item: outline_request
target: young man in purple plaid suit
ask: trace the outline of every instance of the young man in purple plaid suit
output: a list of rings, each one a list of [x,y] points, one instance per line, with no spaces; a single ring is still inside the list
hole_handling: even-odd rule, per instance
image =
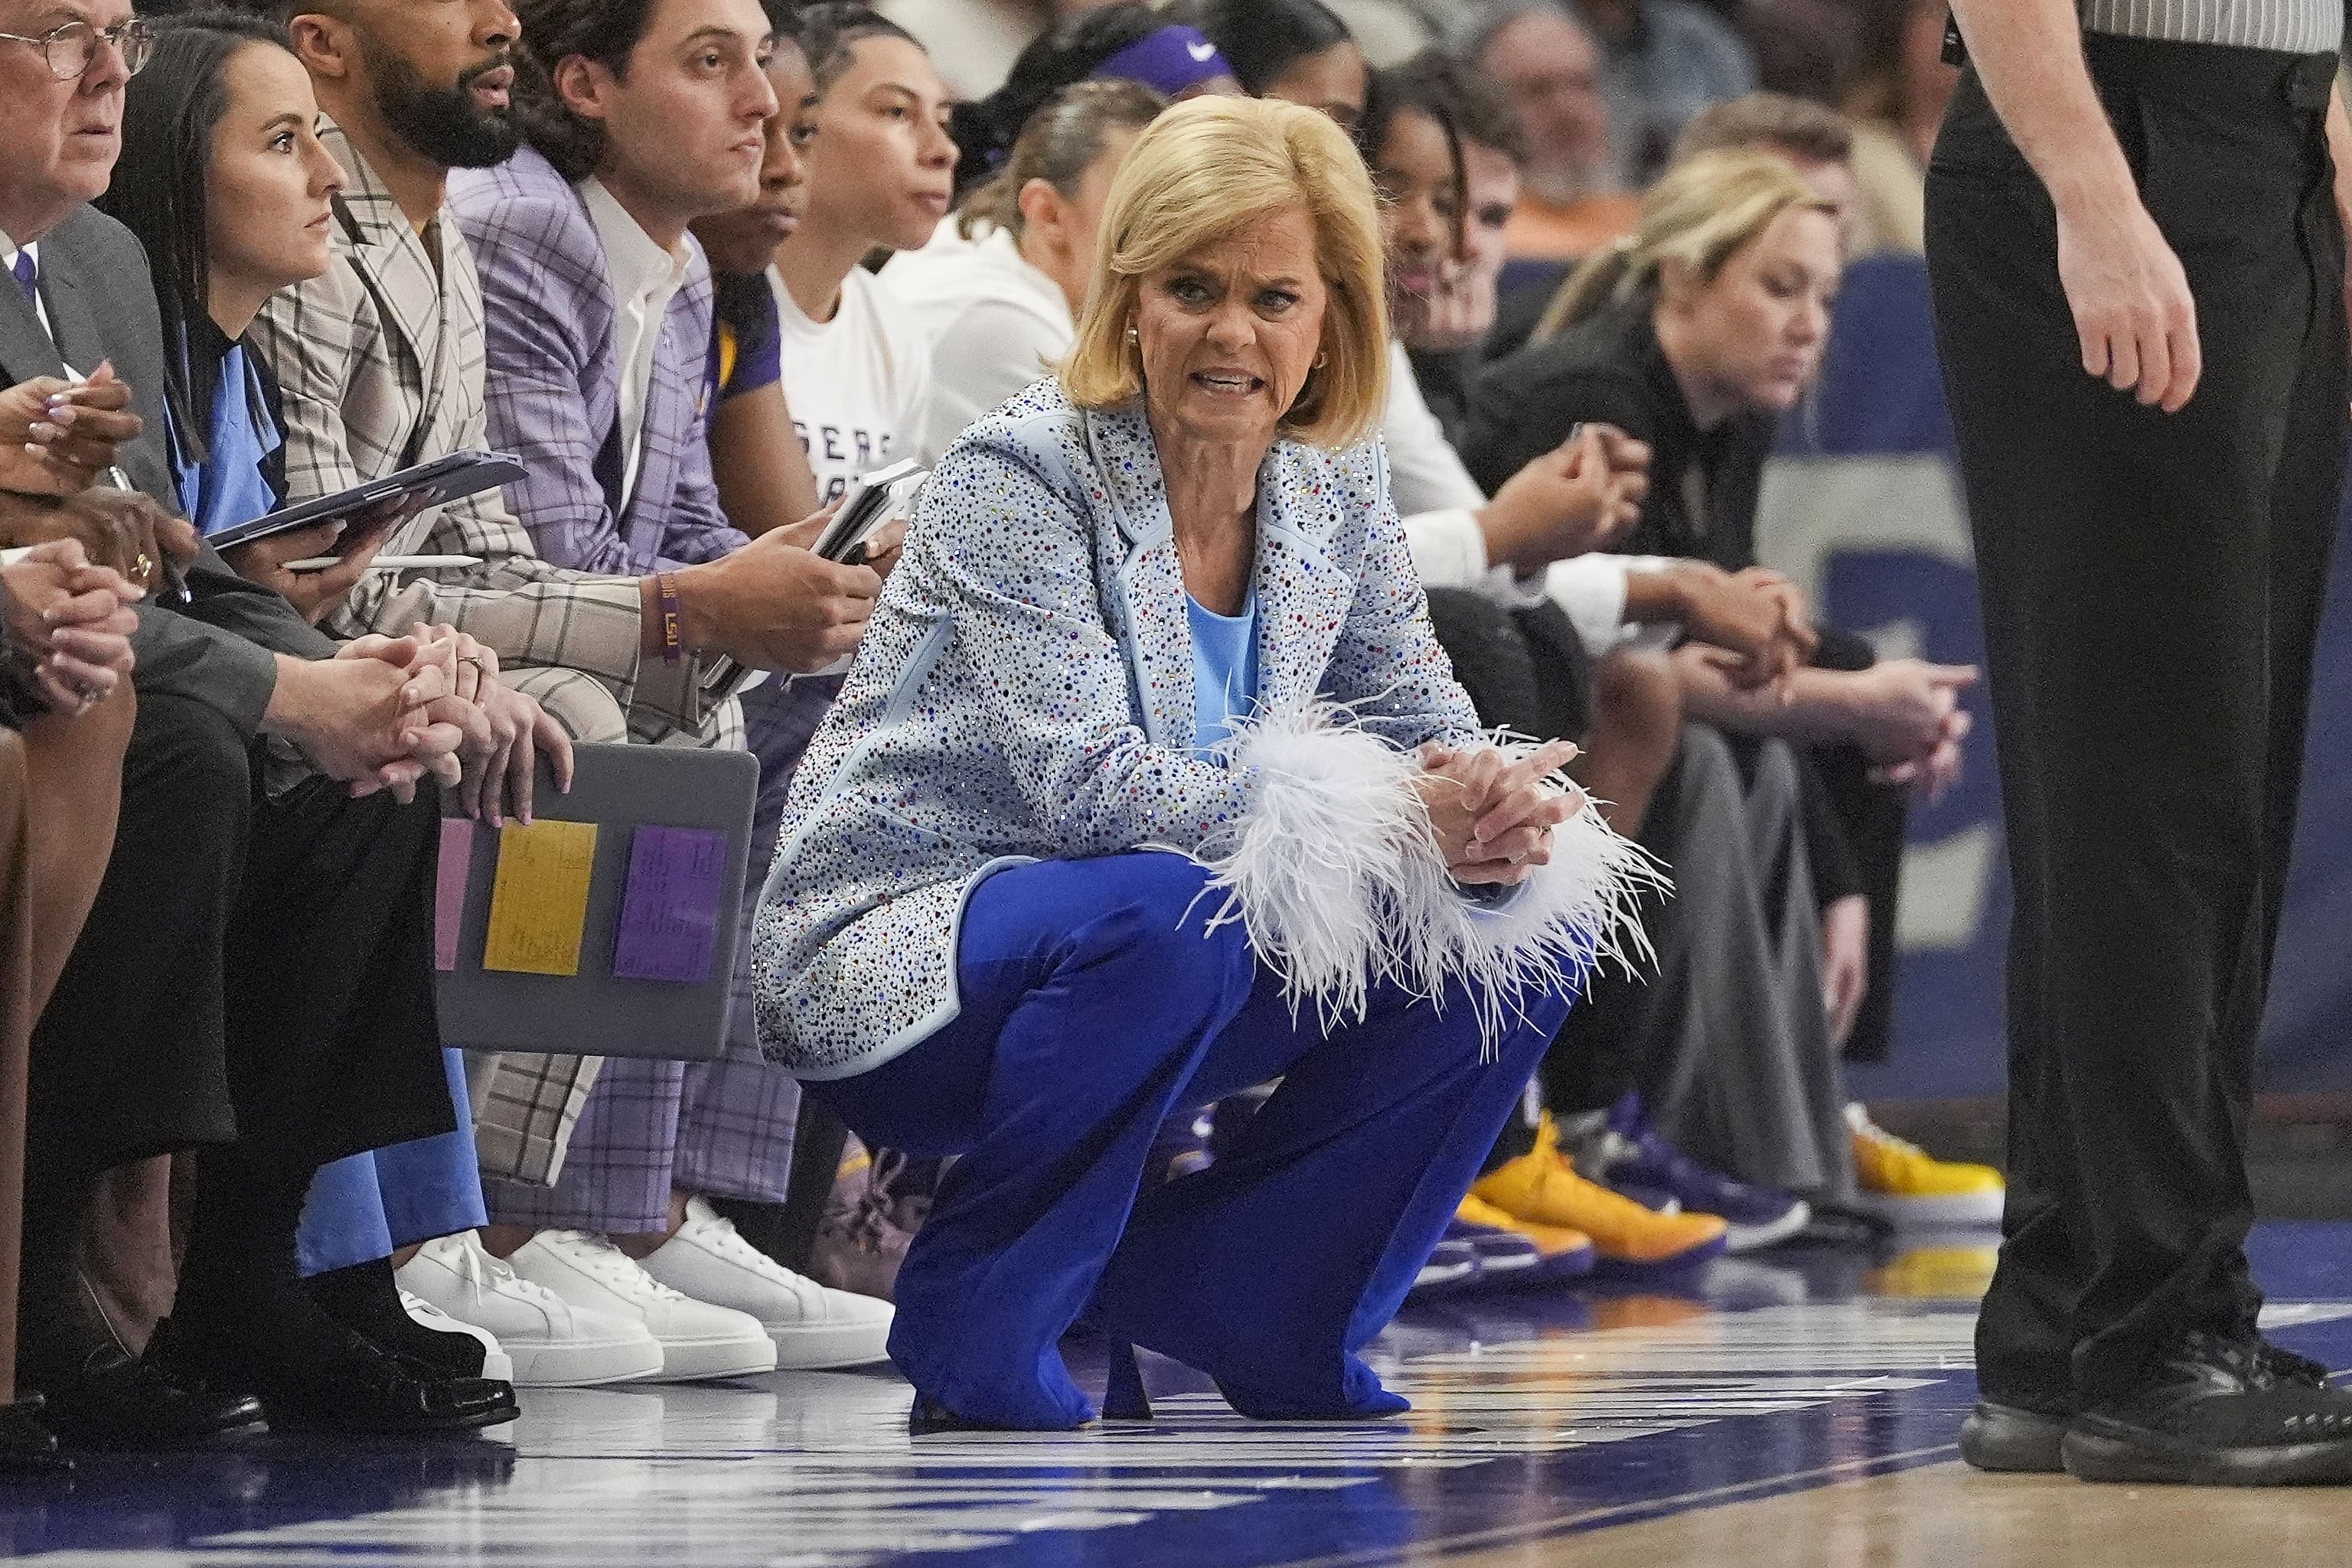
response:
[[[764,70],[772,29],[759,0],[519,0],[524,27],[517,94],[527,146],[506,164],[454,178],[450,204],[481,272],[486,304],[489,436],[530,470],[509,492],[518,517],[547,559],[586,570],[651,574],[728,556],[750,544],[720,511],[709,461],[712,280],[688,223],[754,201],[776,98]],[[780,1203],[786,1196],[799,1092],[793,1077],[761,1056],[748,995],[740,997],[727,1056],[709,1064],[608,1061],[553,1186],[493,1183],[489,1244],[520,1274],[589,1309],[648,1311],[646,1280],[758,1318],[783,1366],[832,1366],[881,1359],[892,1312],[886,1303],[818,1287],[759,1254],[707,1200],[710,1197]],[[762,765],[761,827],[743,915],[748,931],[792,770],[830,698],[834,684],[778,681],[744,694],[747,735]],[[727,1373],[715,1348],[695,1354],[712,1375]]]
[[[408,0],[247,0],[288,20],[325,113],[320,132],[348,174],[330,274],[273,300],[253,333],[285,391],[289,486],[298,498],[330,492],[451,451],[492,444],[486,407],[484,303],[475,260],[446,204],[448,170],[501,162],[519,142],[508,99],[520,24],[505,0],[418,5]],[[705,663],[724,653],[749,668],[783,673],[821,668],[855,646],[879,582],[867,570],[833,567],[779,538],[730,550],[658,549],[651,565],[550,555],[495,492],[435,510],[394,529],[376,548],[394,553],[473,555],[477,568],[288,586],[335,596],[305,608],[346,635],[417,619],[453,621],[495,649],[518,685],[538,695],[577,738],[741,746],[745,728],[736,699],[706,692]],[[574,1308],[512,1274],[469,1233],[430,1241],[399,1270],[401,1284],[460,1319],[492,1330],[522,1366],[525,1352],[549,1369],[540,1382],[605,1381],[643,1372],[636,1347],[608,1332],[631,1325]],[[571,1116],[596,1118],[595,1059],[506,1056],[474,1089],[484,1176],[543,1181],[561,1160]],[[608,1099],[635,1113],[660,1168],[637,1185],[660,1193],[654,1239],[668,1228],[669,1167],[684,1076],[672,1064],[664,1082],[634,1085],[625,1071]],[[709,1119],[756,1149],[777,1115],[789,1132],[792,1106],[729,1093],[709,1102]],[[701,1334],[666,1322],[682,1354],[664,1360],[672,1375],[747,1352],[745,1324]],[[238,569],[267,582],[287,576],[262,545]],[[690,1132],[701,1123],[689,1097],[686,1148],[718,1146]],[[628,1232],[646,1223],[618,1213],[598,1228]],[[772,1196],[773,1179],[741,1184],[754,1196]],[[740,1190],[715,1177],[701,1190]]]

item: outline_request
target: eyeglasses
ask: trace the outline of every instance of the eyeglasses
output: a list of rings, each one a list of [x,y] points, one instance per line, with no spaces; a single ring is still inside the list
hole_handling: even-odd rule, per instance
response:
[[[88,73],[97,60],[101,44],[112,46],[121,57],[127,74],[137,75],[152,58],[156,37],[154,27],[147,19],[132,17],[102,31],[83,21],[68,22],[37,37],[0,33],[0,40],[33,45],[41,50],[51,72],[58,80],[76,80]]]

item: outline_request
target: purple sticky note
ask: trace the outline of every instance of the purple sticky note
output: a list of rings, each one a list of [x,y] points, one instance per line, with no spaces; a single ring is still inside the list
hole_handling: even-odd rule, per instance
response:
[[[475,824],[468,819],[443,819],[436,887],[435,960],[436,971],[448,972],[457,969],[464,907],[468,883]]]
[[[726,855],[725,834],[711,830],[641,826],[634,831],[629,867],[619,915],[614,969],[616,977],[698,983],[708,979],[720,912],[719,898]]]

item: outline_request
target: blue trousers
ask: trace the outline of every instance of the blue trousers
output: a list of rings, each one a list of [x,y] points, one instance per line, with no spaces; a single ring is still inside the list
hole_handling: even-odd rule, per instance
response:
[[[445,1065],[457,1111],[457,1129],[452,1133],[397,1145],[338,1160],[320,1168],[315,1175],[303,1210],[298,1239],[300,1266],[304,1277],[386,1258],[400,1247],[478,1228],[488,1223],[478,1170],[461,1051],[444,1050]]]
[[[1389,987],[1375,990],[1367,1018],[1324,1033],[1310,1007],[1297,1018],[1237,925],[1207,929],[1206,872],[1178,854],[1142,852],[1010,868],[984,881],[967,903],[958,955],[961,1015],[900,1056],[858,1076],[807,1085],[867,1142],[925,1155],[959,1155],[898,1274],[891,1355],[917,1389],[967,1420],[1032,1429],[1068,1429],[1094,1416],[1058,1354],[1058,1340],[1078,1320],[1207,1372],[1241,1413],[1264,1419],[1374,1416],[1405,1408],[1357,1355],[1397,1311],[1568,1009],[1568,983],[1528,1007],[1487,1061],[1466,995],[1439,1007]],[[1169,1113],[1279,1077],[1282,1084],[1213,1168],[1140,1192],[1153,1136]]]

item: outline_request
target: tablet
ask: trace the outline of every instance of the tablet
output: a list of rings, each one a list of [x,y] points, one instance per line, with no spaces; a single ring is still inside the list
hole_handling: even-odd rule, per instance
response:
[[[595,823],[583,898],[567,910],[576,949],[574,973],[491,966],[493,952],[505,832],[484,824],[445,818],[436,903],[437,1017],[445,1044],[469,1050],[708,1061],[723,1054],[728,1038],[760,766],[750,753],[677,747],[579,744],[574,747],[575,779],[570,794],[557,794],[548,759],[540,758],[534,815],[540,823]],[[693,886],[707,946],[689,968],[666,972],[631,960],[647,935],[676,938],[684,906],[649,906],[639,885],[648,871],[667,871],[673,890]],[[646,831],[706,841],[716,880],[680,879],[681,865],[647,866]]]
[[[393,501],[405,501],[412,514],[520,480],[527,473],[520,459],[510,455],[471,450],[455,453],[332,495],[317,497],[210,535],[207,542],[222,551],[289,531],[332,522],[345,522]]]

